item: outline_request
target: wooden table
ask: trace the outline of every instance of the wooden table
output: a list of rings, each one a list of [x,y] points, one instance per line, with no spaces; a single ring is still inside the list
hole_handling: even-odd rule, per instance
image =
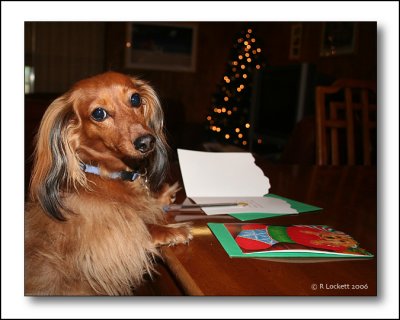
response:
[[[159,265],[160,275],[150,282],[152,294],[163,295],[246,296],[294,296],[349,295],[353,296],[364,295],[373,296],[377,294],[377,186],[376,167],[358,166],[339,167],[323,166],[274,165],[256,161],[270,179],[271,187],[270,192],[275,194],[321,207],[323,211],[258,220],[254,221],[277,225],[304,224],[324,224],[352,235],[368,251],[374,254],[376,258],[359,260],[335,260],[321,261],[315,260],[230,258],[207,226],[206,222],[241,222],[229,216],[217,219],[207,216],[200,212],[172,212],[168,215],[171,222],[185,220],[184,215],[196,215],[196,219],[187,219],[193,221],[193,232],[194,238],[189,244],[162,248],[164,263]],[[184,199],[185,195],[183,191],[178,195],[178,203]],[[175,176],[179,176],[179,169],[175,170]]]

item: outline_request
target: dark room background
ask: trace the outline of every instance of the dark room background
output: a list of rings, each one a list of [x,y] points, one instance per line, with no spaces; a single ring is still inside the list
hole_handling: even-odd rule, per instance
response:
[[[166,123],[171,146],[201,150],[208,138],[205,134],[205,124],[208,113],[212,105],[212,98],[223,78],[237,34],[242,30],[252,29],[257,38],[266,66],[276,68],[307,63],[313,65],[319,84],[329,84],[338,79],[360,79],[377,81],[377,24],[373,22],[355,22],[353,49],[341,54],[325,55],[321,53],[326,23],[320,22],[169,22],[175,26],[190,26],[195,30],[194,45],[194,65],[192,70],[170,70],[142,68],[138,65],[131,67],[126,64],[125,53],[127,46],[127,35],[129,23],[125,22],[25,22],[25,124],[26,138],[25,149],[27,158],[32,150],[32,139],[44,110],[53,99],[67,90],[76,81],[109,70],[135,75],[149,81],[155,88],[159,95],[165,111]],[[309,132],[309,152],[303,148],[303,158],[291,157],[292,161],[313,163],[315,158],[313,151],[313,133]],[[279,159],[285,145],[278,147],[278,155],[273,159]],[[293,33],[296,27],[300,35],[296,40]],[[312,111],[314,107],[311,100],[307,108]]]

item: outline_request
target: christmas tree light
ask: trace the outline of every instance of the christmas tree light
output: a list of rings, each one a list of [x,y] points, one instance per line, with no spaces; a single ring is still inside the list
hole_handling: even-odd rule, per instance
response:
[[[254,71],[260,69],[264,66],[264,62],[259,43],[254,35],[253,29],[249,27],[241,31],[234,43],[230,59],[227,64],[226,71],[218,85],[217,91],[214,95],[212,101],[212,105],[206,118],[207,120],[206,128],[213,139],[220,142],[238,145],[247,148],[249,144],[249,130],[251,126],[250,117],[251,94]]]

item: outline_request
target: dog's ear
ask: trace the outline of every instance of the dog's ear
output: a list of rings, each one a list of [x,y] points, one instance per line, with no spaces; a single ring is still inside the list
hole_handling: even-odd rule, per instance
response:
[[[78,145],[78,138],[77,136],[80,125],[80,121],[73,109],[74,99],[72,93],[67,93],[54,101],[47,109],[42,119],[37,137],[34,162],[30,186],[30,195],[32,199],[38,200],[45,212],[51,216],[59,220],[65,220],[62,196],[63,191],[80,186],[87,187],[86,177],[80,167],[80,162],[75,152]]]
[[[143,99],[145,116],[147,122],[146,124],[153,130],[156,139],[155,150],[149,158],[149,163],[147,167],[148,176],[151,190],[155,191],[160,188],[168,170],[168,155],[169,147],[166,140],[164,124],[164,115],[158,95],[152,87],[146,82],[135,78],[131,78],[132,82],[141,90]]]

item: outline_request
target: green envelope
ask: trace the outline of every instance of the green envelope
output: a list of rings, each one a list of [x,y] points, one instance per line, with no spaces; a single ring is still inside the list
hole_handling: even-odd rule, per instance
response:
[[[292,208],[298,211],[298,213],[302,213],[315,211],[322,210],[322,208],[316,206],[310,205],[300,202],[286,198],[273,194],[268,194],[264,197],[268,197],[280,199],[285,201],[290,204],[291,208]],[[242,221],[245,221],[265,218],[278,217],[284,215],[288,215],[286,214],[279,214],[256,212],[248,212],[244,213],[236,213],[228,214]]]

